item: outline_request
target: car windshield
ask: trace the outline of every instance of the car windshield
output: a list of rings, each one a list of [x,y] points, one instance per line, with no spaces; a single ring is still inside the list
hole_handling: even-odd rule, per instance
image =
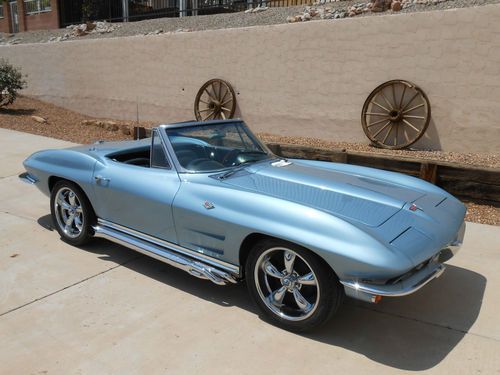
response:
[[[184,169],[193,172],[219,171],[236,167],[243,164],[247,164],[263,160],[275,158],[257,139],[241,121],[233,123],[224,123],[190,126],[169,129],[165,130],[180,164]]]

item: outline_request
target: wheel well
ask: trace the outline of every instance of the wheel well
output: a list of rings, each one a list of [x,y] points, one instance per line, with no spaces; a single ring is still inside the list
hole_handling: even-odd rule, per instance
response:
[[[252,233],[245,238],[242,243],[240,247],[239,258],[241,269],[242,276],[244,276],[245,269],[245,265],[249,254],[254,245],[261,240],[267,238],[273,238],[273,237],[266,235],[258,233]]]
[[[245,238],[242,243],[240,247],[239,258],[241,269],[242,277],[245,277],[245,265],[251,250],[256,243],[264,239],[273,239],[286,242],[291,243],[290,241],[284,240],[280,238],[259,233],[252,233]],[[336,275],[337,275],[334,269],[320,256],[315,252],[301,245],[293,243],[302,247],[312,253]]]
[[[56,176],[50,176],[48,180],[48,184],[49,190],[51,193],[54,186],[57,182],[62,180],[66,180],[66,179]]]
[[[94,209],[92,204],[86,193],[78,183],[74,181],[64,178],[57,176],[50,176],[48,180],[49,190],[49,192],[52,192],[52,190],[56,183],[60,181],[67,181],[72,183],[76,185],[81,191],[85,197],[88,202],[90,206],[93,217],[96,218],[97,216]]]

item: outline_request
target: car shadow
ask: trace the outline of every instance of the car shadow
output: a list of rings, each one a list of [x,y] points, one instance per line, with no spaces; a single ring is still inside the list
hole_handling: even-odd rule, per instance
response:
[[[333,318],[324,326],[310,333],[300,335],[305,338],[358,353],[376,362],[399,369],[411,371],[423,371],[438,365],[464,337],[476,320],[479,314],[487,279],[478,273],[457,266],[447,265],[447,269],[442,276],[419,291],[409,296],[391,299],[386,298],[376,305],[347,299]],[[135,272],[210,302],[227,307],[237,307],[252,312],[265,320],[251,300],[244,283],[221,287],[204,280],[197,279],[178,269],[151,258],[139,254],[127,248],[102,239],[96,239],[91,243],[79,249],[98,254],[101,259],[115,262]],[[46,218],[40,218],[38,223],[49,230],[51,225]]]

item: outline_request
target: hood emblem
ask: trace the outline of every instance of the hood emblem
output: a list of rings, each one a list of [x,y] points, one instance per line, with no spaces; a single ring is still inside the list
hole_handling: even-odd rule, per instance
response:
[[[213,205],[214,204],[208,201],[205,201],[203,204],[204,208],[208,210],[215,208],[215,206]]]
[[[412,204],[409,208],[410,211],[416,211],[420,209],[416,204]]]

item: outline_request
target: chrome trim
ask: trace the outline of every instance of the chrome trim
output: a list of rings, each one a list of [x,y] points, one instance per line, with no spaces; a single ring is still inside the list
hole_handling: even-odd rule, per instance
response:
[[[19,174],[18,178],[22,181],[29,184],[33,184],[32,185],[38,182],[38,179],[27,172],[26,172]]]
[[[446,248],[450,250],[455,256],[461,247],[463,243],[464,238],[465,234],[466,226],[465,220],[459,230],[456,237]]]
[[[210,266],[215,267],[238,277],[240,276],[240,267],[197,252],[186,248],[134,230],[103,219],[98,219],[98,225],[93,229],[97,232],[96,228],[103,228],[110,229],[128,236],[160,247],[160,248],[172,251],[194,259]]]
[[[398,297],[411,294],[417,291],[434,279],[439,277],[444,271],[446,267],[442,264],[432,264],[404,281],[391,285],[373,285],[364,283],[360,283],[354,280],[340,280],[341,284],[346,288],[354,289],[356,291],[369,294],[390,297]]]

